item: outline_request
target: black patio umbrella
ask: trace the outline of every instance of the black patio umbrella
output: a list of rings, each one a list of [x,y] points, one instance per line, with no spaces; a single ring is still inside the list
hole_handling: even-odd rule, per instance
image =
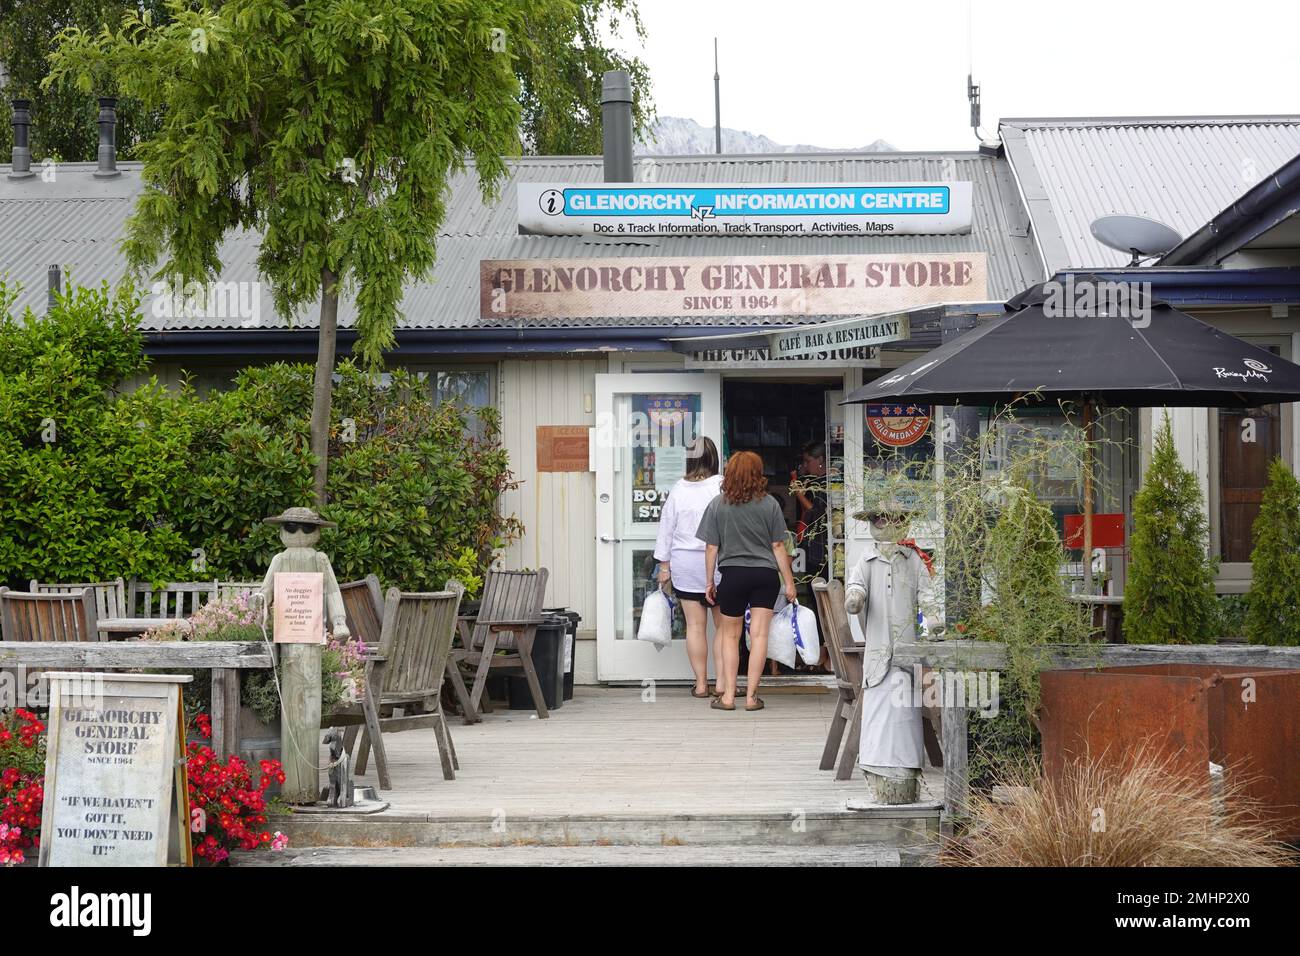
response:
[[[1087,449],[1091,456],[1093,411],[1096,405],[1147,407],[1247,407],[1300,400],[1300,366],[1217,329],[1144,294],[1136,282],[1122,290],[1103,279],[1084,276],[1067,283],[1047,283],[1032,287],[1006,303],[1007,312],[849,394],[841,404],[909,401],[922,404],[995,406],[1017,401],[1042,405],[1068,400],[1081,402]],[[1090,584],[1092,532],[1091,462],[1085,467],[1084,514],[1085,575]],[[1092,305],[1084,297],[1092,291]]]

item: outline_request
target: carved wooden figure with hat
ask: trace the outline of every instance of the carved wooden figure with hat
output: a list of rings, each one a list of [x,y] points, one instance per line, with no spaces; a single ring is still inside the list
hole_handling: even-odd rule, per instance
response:
[[[850,617],[858,617],[864,639],[862,721],[858,763],[873,789],[876,804],[900,804],[916,802],[919,797],[919,780],[923,759],[922,713],[913,693],[912,674],[892,663],[894,644],[916,640],[918,611],[924,606],[932,623],[938,619],[931,601],[929,557],[905,536],[917,509],[895,496],[886,495],[854,515],[855,519],[867,522],[873,536],[846,578],[845,609]]]
[[[319,799],[318,739],[321,717],[321,667],[324,633],[318,643],[278,643],[282,700],[281,711],[281,756],[286,779],[281,791],[285,801],[292,804],[312,804]],[[275,598],[275,577],[281,573],[318,573],[322,575],[324,616],[335,639],[345,640],[350,636],[342,596],[328,555],[316,548],[322,527],[336,527],[308,507],[294,507],[264,521],[279,526],[283,550],[274,556],[260,589],[260,596],[266,607],[271,607]]]

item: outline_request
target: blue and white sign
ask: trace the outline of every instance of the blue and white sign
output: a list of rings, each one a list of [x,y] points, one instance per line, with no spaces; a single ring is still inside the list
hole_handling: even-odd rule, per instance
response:
[[[526,232],[553,235],[739,235],[743,236],[950,234],[969,233],[972,219],[972,184],[968,182],[867,184],[585,184],[521,183],[517,186],[519,223]]]

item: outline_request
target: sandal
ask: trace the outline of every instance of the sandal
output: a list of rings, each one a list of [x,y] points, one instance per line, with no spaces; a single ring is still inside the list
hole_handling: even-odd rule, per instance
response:
[[[692,687],[690,692],[692,697],[696,699],[705,699],[710,697],[713,695],[708,691],[701,693],[697,693],[695,689]]]
[[[747,702],[744,709],[749,712],[756,711],[764,709],[765,705],[764,701],[760,698],[755,698],[752,705]]]
[[[725,711],[734,711],[735,707],[734,703],[730,706],[723,704],[721,697],[719,697],[712,700],[710,706],[713,709]]]

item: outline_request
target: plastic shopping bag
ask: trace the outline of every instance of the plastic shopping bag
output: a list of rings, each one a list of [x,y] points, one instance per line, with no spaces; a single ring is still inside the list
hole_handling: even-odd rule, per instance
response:
[[[671,597],[660,588],[647,596],[643,604],[641,616],[636,638],[651,643],[661,650],[672,642],[672,619],[674,603]]]
[[[816,665],[820,660],[819,636],[816,618],[811,608],[801,606],[796,602],[782,611],[782,616],[789,620],[794,642],[801,661],[807,665]]]
[[[782,615],[778,614],[773,617],[768,636],[767,649],[767,658],[778,662],[792,668],[796,666],[797,654],[792,628],[787,624],[783,629],[777,625]],[[749,612],[747,609],[745,634],[746,646],[752,650],[752,644],[749,631]]]

